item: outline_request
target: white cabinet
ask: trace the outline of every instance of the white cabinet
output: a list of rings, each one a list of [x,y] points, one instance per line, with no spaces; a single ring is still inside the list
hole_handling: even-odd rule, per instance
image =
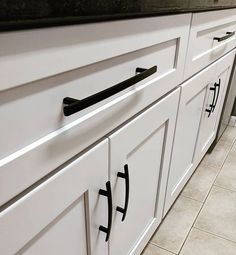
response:
[[[15,32],[2,34],[0,49],[6,56],[0,58],[0,73],[3,79],[0,89],[1,142],[0,157],[0,254],[7,255],[55,255],[128,255],[140,254],[174,201],[215,138],[235,52],[227,53],[235,47],[236,35],[235,10],[216,12],[211,16],[207,14],[186,14],[81,25],[68,27]],[[72,107],[77,114],[68,117],[64,110]],[[80,108],[76,105],[81,101],[89,103]],[[187,78],[196,75],[177,88],[183,81],[183,77]],[[17,70],[16,75],[9,75],[12,69]]]
[[[181,87],[181,93],[179,111],[175,135],[169,176],[166,194],[165,207],[164,211],[166,214],[169,209],[192,174],[196,167],[207,151],[214,140],[215,139],[220,116],[226,91],[234,58],[235,50],[225,56],[221,59],[205,69],[186,82]]]
[[[201,12],[193,13],[192,17],[191,26],[189,37],[188,49],[187,53],[185,69],[185,73],[184,77],[188,78],[215,61],[231,50],[235,48],[236,44],[236,38],[235,34],[236,28],[236,9],[231,9],[229,10],[223,10],[207,12]]]
[[[8,255],[19,254],[29,255],[52,254],[63,255],[67,254],[74,255],[85,255],[89,254],[98,255],[108,255],[108,246],[105,240],[105,233],[99,230],[100,225],[107,227],[108,211],[108,199],[104,196],[98,194],[100,189],[106,190],[106,183],[108,180],[108,140],[102,142],[66,166],[53,176],[34,189],[11,206],[0,213],[0,254]]]
[[[109,133],[129,119],[172,90],[182,81],[186,54],[191,14],[176,15],[98,23],[64,27],[3,33],[0,36],[0,52],[7,53],[4,57],[0,55],[0,100],[1,104],[0,111],[1,126],[0,139],[2,146],[0,146],[0,205],[2,205],[48,174],[69,159]],[[88,99],[91,95],[90,105],[68,117],[63,116],[63,102],[65,97],[70,97],[80,100]],[[94,95],[114,86],[128,81],[130,86],[126,87],[122,85],[123,89],[115,94],[107,93],[107,97],[102,99]],[[149,75],[144,76],[135,69],[148,70]],[[150,69],[156,66],[157,70],[150,74]],[[137,74],[141,74],[142,79],[138,79]],[[11,76],[12,70],[18,71]]]
[[[198,74],[188,81],[181,86],[181,93],[179,111],[175,135],[174,143],[167,189],[166,191],[165,210],[164,210],[166,214],[167,212],[175,200],[185,184],[191,175],[193,170],[193,164],[195,147],[196,141],[198,134],[202,112],[203,112],[205,99],[207,95],[208,88],[213,76],[213,70],[211,66],[199,74]]]
[[[115,210],[110,241],[110,254],[113,255],[139,254],[142,249],[153,233],[160,222],[162,217],[164,197],[167,177],[170,159],[170,155],[173,139],[174,130],[179,98],[179,89],[178,89],[150,108],[138,116],[109,137],[110,145],[110,172],[114,202],[114,208]],[[123,208],[117,212],[117,206]],[[128,209],[123,222],[123,216]]]
[[[195,155],[197,163],[200,161],[207,151],[214,140],[216,136],[219,121],[221,113],[228,84],[235,54],[235,50],[225,56],[215,63],[215,71],[213,77],[212,83],[208,89],[208,96],[205,103],[205,109],[208,110],[203,112],[201,123],[198,140],[197,142],[196,153]]]
[[[68,163],[47,179],[16,202],[0,213],[0,254],[8,255],[17,254],[32,255],[43,254],[80,254],[105,255],[136,254],[140,253],[161,221],[163,212],[164,198],[177,113],[180,89],[178,89],[145,110],[122,127],[109,136],[110,150],[108,146],[108,138],[80,156]],[[108,247],[108,235],[101,230],[112,229]]]

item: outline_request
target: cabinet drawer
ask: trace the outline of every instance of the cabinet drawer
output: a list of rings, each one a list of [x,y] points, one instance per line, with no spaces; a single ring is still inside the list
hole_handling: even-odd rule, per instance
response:
[[[105,140],[66,166],[53,176],[6,209],[0,212],[0,254],[8,255],[19,254],[31,255],[40,254],[68,254],[72,255],[81,254],[108,255],[108,247],[105,241],[105,234],[99,231],[99,225],[107,226],[107,201],[106,197],[98,195],[100,189],[105,189],[105,185],[108,180],[108,142]]]
[[[135,84],[125,91],[133,90],[148,80],[159,80],[155,89],[156,93],[155,98],[156,99],[173,88],[181,81],[183,70],[183,57],[185,53],[188,29],[189,15],[179,15],[175,17],[168,17],[146,19],[131,21],[114,22],[115,26],[117,30],[122,28],[123,32],[118,40],[113,33],[109,43],[101,42],[97,39],[94,43],[97,44],[97,52],[90,53],[87,49],[87,54],[104,55],[103,51],[110,50],[111,52],[109,56],[100,56],[99,60],[103,60],[84,67],[48,78],[43,79],[9,90],[0,92],[0,115],[2,124],[1,129],[0,140],[5,145],[0,148],[0,159],[12,153],[55,130],[60,128],[85,115],[102,105],[109,102],[118,96],[116,95],[67,118],[63,114],[63,98],[68,97],[76,98],[80,100],[99,92],[136,75],[136,67],[147,68],[157,65],[157,72],[142,82]],[[98,31],[102,33],[105,28],[109,28],[107,24],[97,24]],[[174,23],[174,27],[169,27],[169,22],[173,19]],[[117,51],[117,56],[112,58],[113,49]],[[81,37],[86,36],[87,30],[86,32],[80,31]],[[37,54],[41,53],[36,51],[35,61],[37,61]],[[66,61],[74,62],[74,57],[72,58]],[[135,27],[139,27],[139,32],[136,31]],[[32,37],[38,32],[32,32]],[[83,29],[90,29],[86,25]],[[81,60],[81,65],[86,63]],[[15,66],[17,70],[21,66]],[[124,92],[121,92],[117,94],[119,96]],[[11,50],[11,43],[8,49]],[[27,66],[26,62],[21,63]],[[125,38],[130,38],[127,42]],[[51,65],[47,66],[50,70]],[[7,77],[10,81],[11,76]],[[150,99],[150,104],[153,100],[154,99]],[[89,41],[85,43],[90,45]],[[82,44],[77,47],[83,47]],[[65,49],[65,53],[65,57],[67,53]],[[56,57],[54,60],[56,65]],[[40,78],[44,78],[42,74]],[[10,135],[11,139],[7,139]]]
[[[174,88],[182,79],[190,15],[180,15],[147,19],[117,22],[114,29],[122,28],[122,33],[118,39],[113,32],[109,42],[96,42],[98,51],[91,52],[102,56],[99,62],[47,78],[0,92],[0,110],[1,126],[0,139],[2,145],[0,149],[0,177],[1,187],[0,204],[5,202],[54,169],[102,137]],[[68,117],[63,116],[63,99],[68,96],[77,99],[86,98],[136,75],[136,67],[147,68],[157,65],[157,72],[143,80],[120,92]],[[105,46],[111,51],[118,49],[115,57],[109,58],[104,55]],[[102,32],[108,26],[104,24],[97,24],[98,31]]]
[[[180,40],[180,50],[183,43],[187,44],[187,33],[190,21],[191,14],[182,14],[180,15],[162,16],[151,18],[146,18],[88,24],[42,29],[1,33],[0,36],[1,41],[0,48],[0,74],[1,78],[0,91],[14,87],[64,72],[72,70],[134,51],[174,39]],[[9,75],[13,69],[15,75]],[[185,53],[183,52],[182,58]]]
[[[229,9],[231,10],[211,11],[212,12],[194,13],[193,15],[190,33],[189,43],[186,63],[185,74],[185,78],[189,77],[225,54],[236,46],[236,37],[235,33],[236,29],[236,9]]]

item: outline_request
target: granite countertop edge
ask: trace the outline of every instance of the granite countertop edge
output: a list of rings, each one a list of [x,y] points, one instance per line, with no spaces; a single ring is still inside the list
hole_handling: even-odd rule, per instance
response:
[[[201,12],[217,10],[229,9],[236,8],[236,4],[234,5],[226,6],[200,7],[202,6],[191,8],[166,8],[158,10],[153,11],[141,12],[125,13],[94,15],[68,16],[58,17],[37,18],[27,19],[17,19],[15,18],[11,20],[6,20],[0,21],[0,32],[12,31],[21,30],[35,29],[39,28],[54,27],[80,24],[91,23],[109,21],[138,18],[153,17],[155,16],[170,15],[187,13],[196,12]]]

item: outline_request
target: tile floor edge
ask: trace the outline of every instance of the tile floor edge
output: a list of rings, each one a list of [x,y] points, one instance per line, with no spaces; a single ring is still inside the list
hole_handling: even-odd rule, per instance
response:
[[[178,255],[180,253],[178,252],[179,253],[174,253],[174,252],[162,247],[161,247],[154,243],[150,241],[151,242],[147,243],[155,246],[161,249],[174,255]]]
[[[216,234],[209,231],[207,231],[195,226],[193,226],[192,229],[196,229],[202,232],[206,233],[215,237],[220,238],[225,240],[236,244],[236,241],[234,241],[230,239],[228,239],[219,235]]]

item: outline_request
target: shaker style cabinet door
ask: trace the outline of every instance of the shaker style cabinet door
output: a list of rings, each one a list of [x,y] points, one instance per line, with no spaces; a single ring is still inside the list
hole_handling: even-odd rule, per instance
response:
[[[233,63],[235,54],[235,50],[223,57],[223,58],[216,62],[216,69],[213,77],[213,81],[211,85],[208,90],[208,96],[205,107],[206,107],[207,111],[205,111],[202,117],[201,125],[199,135],[198,141],[196,149],[196,157],[199,161],[207,151],[214,140],[215,139],[222,110],[226,92],[228,85]]]
[[[109,200],[111,194],[108,179],[108,142],[104,141],[67,165],[52,177],[23,197],[14,204],[0,213],[0,254],[9,255],[38,255],[43,254],[47,255],[52,254],[63,255],[67,254],[72,255],[108,255],[108,246],[105,240],[107,234],[99,230],[100,226],[106,229],[108,220],[108,207],[112,208],[111,200]]]
[[[179,89],[178,89],[136,117],[109,137],[110,147],[110,175],[114,197],[114,214],[112,231],[110,241],[110,255],[116,255],[139,254],[153,233],[160,222],[162,217],[164,197],[172,144],[178,104],[179,96]]]
[[[179,110],[174,142],[167,187],[164,213],[166,214],[169,209],[192,174],[216,137],[217,130],[225,96],[234,59],[235,51],[233,51],[228,54],[196,75],[181,86],[181,93]]]
[[[181,87],[181,93],[178,117],[176,129],[171,162],[166,193],[165,206],[164,212],[166,214],[184,186],[193,172],[194,170],[194,159],[195,147],[198,136],[199,129],[201,121],[201,117],[205,110],[204,107],[208,94],[209,87],[213,86],[212,79],[215,68],[211,66],[184,83]]]

